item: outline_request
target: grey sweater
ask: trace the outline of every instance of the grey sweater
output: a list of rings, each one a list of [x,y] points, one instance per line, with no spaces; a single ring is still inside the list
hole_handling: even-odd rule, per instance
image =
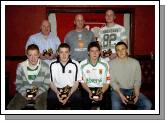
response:
[[[111,85],[114,90],[118,88],[131,89],[135,87],[135,86],[139,86],[140,88],[141,84],[141,68],[139,62],[135,59],[129,57],[123,60],[117,59],[119,58],[114,59],[109,62],[110,68],[111,81]]]

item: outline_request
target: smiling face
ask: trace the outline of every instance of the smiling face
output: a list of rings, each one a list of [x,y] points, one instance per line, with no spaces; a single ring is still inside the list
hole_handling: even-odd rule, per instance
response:
[[[39,62],[38,61],[40,54],[38,50],[34,49],[35,50],[28,50],[27,53],[27,57],[30,65],[35,65]]]
[[[122,45],[117,45],[116,47],[116,51],[118,58],[123,59],[127,58],[127,47],[125,45],[121,44]]]

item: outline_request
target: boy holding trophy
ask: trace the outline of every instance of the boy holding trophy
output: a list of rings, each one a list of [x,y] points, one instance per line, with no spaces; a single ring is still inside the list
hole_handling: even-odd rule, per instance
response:
[[[40,110],[45,110],[47,107],[47,91],[49,87],[50,81],[50,77],[49,66],[43,61],[39,59],[40,54],[38,46],[34,44],[32,44],[27,47],[26,54],[28,59],[25,61],[18,64],[16,75],[16,91],[17,91],[14,97],[10,102],[7,107],[7,109],[12,110],[16,110],[23,109],[28,103],[33,102],[34,104],[34,108]]]
[[[84,90],[83,91],[83,100],[84,98],[83,105],[84,109],[91,109],[92,105],[92,103],[99,103],[100,107],[100,109],[110,109],[108,105],[107,106],[108,102],[107,100],[108,90],[107,92],[110,82],[109,66],[108,63],[99,57],[100,55],[100,44],[99,46],[98,42],[91,42],[88,46],[88,52],[89,58],[85,60],[80,63],[82,73],[82,77],[83,79],[81,83]]]
[[[70,58],[70,47],[68,44],[64,43],[63,43],[59,45],[58,50],[58,56],[59,56],[57,60],[51,63],[50,67],[51,75],[51,90],[49,93],[48,100],[49,104],[48,109],[60,109],[68,107],[71,107],[71,109],[81,109],[81,103],[80,105],[81,100],[80,93],[78,89],[79,81],[82,80],[81,76],[81,72],[79,67],[79,63],[76,61]]]

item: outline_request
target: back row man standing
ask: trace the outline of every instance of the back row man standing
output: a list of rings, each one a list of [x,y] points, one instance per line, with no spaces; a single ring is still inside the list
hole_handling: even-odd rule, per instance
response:
[[[68,44],[69,46],[70,44],[71,50],[71,58],[75,60],[80,62],[81,61],[82,61],[87,58],[87,48],[89,43],[96,40],[95,39],[93,32],[90,31],[84,28],[84,25],[85,21],[83,17],[83,15],[79,14],[78,13],[75,17],[74,23],[76,26],[75,30],[70,31],[65,37],[64,42]]]
[[[114,21],[116,18],[115,14],[113,10],[107,10],[105,14],[106,23],[106,27],[105,25],[104,27],[100,29],[98,41],[100,42],[102,49],[102,58],[103,56],[106,60],[107,61],[111,60],[109,59],[114,59],[116,57],[115,46],[116,44],[122,40],[123,41],[127,44],[128,44],[128,41],[125,29],[124,27],[120,25],[115,23]],[[112,51],[112,54],[109,56],[104,56],[104,53],[108,51]]]
[[[51,31],[51,26],[48,20],[43,20],[41,24],[40,30],[41,32],[31,35],[28,40],[26,44],[26,48],[29,47],[27,46],[31,44],[35,44],[39,47],[40,53],[40,58],[45,61],[49,66],[51,62],[51,61],[55,59],[57,54],[56,55],[56,51],[60,43],[60,41],[58,37],[54,35]]]

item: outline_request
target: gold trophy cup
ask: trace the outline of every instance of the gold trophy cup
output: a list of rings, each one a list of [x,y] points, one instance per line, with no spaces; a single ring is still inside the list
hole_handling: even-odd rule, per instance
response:
[[[47,55],[50,56],[52,56],[50,55],[54,53],[53,52],[52,48],[47,49],[49,50],[44,49],[46,50],[43,50],[43,56]]]
[[[26,92],[26,96],[27,98],[31,98],[35,97],[38,91],[38,88],[35,86],[34,85],[31,89],[27,89]]]
[[[71,87],[67,85],[67,86],[64,87],[59,89],[60,95],[59,95],[62,100],[66,99],[67,98],[69,93],[71,89]]]
[[[91,90],[92,94],[92,98],[95,99],[99,99],[102,93],[102,88],[101,87],[99,88],[92,88]]]
[[[110,49],[106,50],[108,51],[104,50],[103,53],[103,57],[110,57],[112,54],[112,50]]]
[[[133,95],[127,95],[125,96],[128,101],[127,104],[130,105],[134,104],[134,100],[135,96]]]

